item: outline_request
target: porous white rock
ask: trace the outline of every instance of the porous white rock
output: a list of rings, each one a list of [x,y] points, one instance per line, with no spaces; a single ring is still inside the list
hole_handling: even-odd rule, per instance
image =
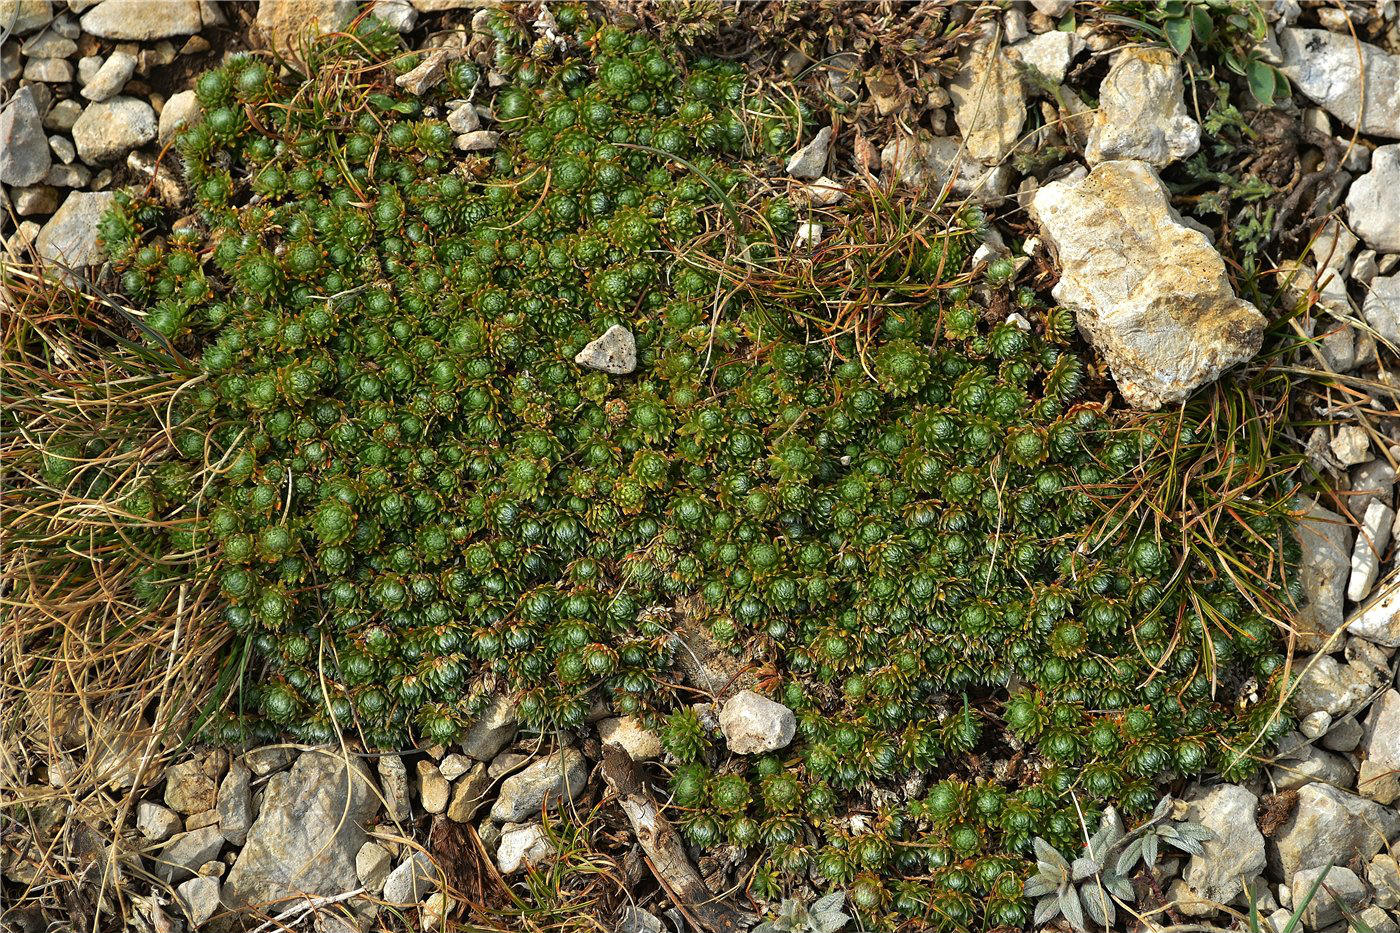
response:
[[[161,842],[170,838],[182,828],[181,819],[175,812],[159,804],[149,801],[141,801],[137,804],[136,817],[137,829],[145,838],[154,842]]]
[[[730,751],[739,754],[760,754],[786,747],[792,740],[796,727],[795,715],[791,709],[751,690],[742,690],[728,699],[719,713],[719,723]]]
[[[660,756],[662,749],[659,737],[653,732],[645,727],[638,718],[630,716],[600,720],[598,724],[599,737],[603,744],[615,745],[625,750],[634,761],[650,760]]]
[[[526,825],[507,829],[502,832],[496,859],[498,867],[503,874],[508,875],[541,864],[556,851],[540,824],[532,823]]]
[[[416,765],[420,801],[424,811],[433,814],[443,813],[447,806],[451,789],[449,781],[443,777],[436,764],[427,760],[419,760]]]
[[[260,0],[255,21],[256,30],[268,47],[283,56],[295,56],[300,40],[309,29],[323,34],[343,29],[358,12],[355,0]]]
[[[608,328],[603,335],[588,343],[575,357],[575,363],[587,368],[617,375],[631,374],[636,369],[636,346],[635,339],[631,331],[621,325],[615,324]]]
[[[1357,424],[1345,424],[1336,431],[1330,443],[1331,452],[1343,466],[1350,467],[1367,461],[1371,457],[1369,434]]]
[[[1278,38],[1283,64],[1281,69],[1296,89],[1351,127],[1362,132],[1388,138],[1400,138],[1400,55],[1389,53],[1374,45],[1324,30],[1291,28],[1280,31]]]
[[[1347,193],[1346,202],[1347,219],[1353,230],[1370,248],[1382,253],[1400,253],[1400,143],[1378,147],[1372,155],[1370,170],[1353,181]]]
[[[965,141],[968,156],[983,163],[996,163],[1008,156],[1017,143],[1026,118],[1025,93],[1017,66],[996,43],[983,40],[968,51],[961,72],[946,86],[953,105],[955,121]]]
[[[367,841],[359,849],[355,858],[355,869],[358,880],[370,895],[377,896],[382,892],[389,873],[392,860],[389,851],[377,842]]]
[[[1084,41],[1076,33],[1053,30],[1027,38],[1008,47],[1006,51],[1009,57],[1033,68],[1050,81],[1057,84],[1063,81],[1074,58],[1084,46]]]
[[[1265,320],[1255,307],[1232,292],[1223,261],[1203,233],[1186,225],[1169,203],[1167,190],[1150,164],[1139,159],[1101,162],[1080,180],[1066,179],[1040,187],[1031,200],[1031,213],[1057,257],[1062,276],[1052,292],[1059,303],[1076,307],[1079,326],[1107,360],[1122,396],[1134,407],[1152,409],[1181,400],[1194,389],[1256,354],[1261,344]]]
[[[997,204],[1007,195],[1014,172],[1009,165],[999,165],[988,167],[970,157],[957,137],[942,136],[934,137],[921,132],[917,135],[899,134],[880,151],[881,173],[893,183],[916,187],[927,184],[933,191],[938,191],[951,184],[949,191],[954,198],[967,198],[978,204]]]
[[[1118,53],[1099,90],[1099,102],[1085,151],[1086,161],[1092,166],[1107,160],[1124,159],[1143,160],[1159,168],[1194,154],[1200,147],[1200,127],[1187,113],[1183,100],[1184,84],[1178,59],[1170,50],[1163,48],[1131,48]]]

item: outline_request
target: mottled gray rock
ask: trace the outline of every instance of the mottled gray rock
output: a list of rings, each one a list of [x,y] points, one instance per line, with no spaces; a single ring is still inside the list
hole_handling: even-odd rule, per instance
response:
[[[459,741],[463,753],[479,761],[491,761],[514,739],[518,726],[514,705],[508,698],[498,696],[492,698],[481,714],[471,725]]]
[[[620,325],[612,325],[604,334],[587,344],[575,357],[575,362],[579,365],[587,368],[618,375],[629,374],[636,369],[636,349],[635,338],[630,330]]]
[[[118,40],[151,41],[177,35],[189,35],[199,32],[202,25],[198,0],[162,0],[158,4],[147,0],[104,0],[81,16],[81,24],[84,31],[103,38]]]
[[[43,129],[39,104],[35,90],[28,86],[18,89],[0,112],[0,181],[8,185],[19,186],[37,184],[43,177],[51,164],[50,152]]]
[[[1348,508],[1354,516],[1363,516],[1372,501],[1379,501],[1393,506],[1396,471],[1384,458],[1376,458],[1351,470],[1351,490],[1346,502]]]
[[[1364,736],[1364,727],[1354,716],[1343,718],[1333,724],[1327,733],[1320,739],[1319,744],[1327,750],[1338,752],[1350,752],[1356,750]]]
[[[24,35],[36,31],[50,22],[53,18],[53,12],[50,0],[0,0],[0,31],[16,35]]]
[[[821,176],[825,170],[832,137],[831,127],[823,127],[804,146],[791,156],[786,165],[787,174],[805,179],[815,179]]]
[[[470,770],[475,763],[466,756],[456,753],[452,753],[445,756],[438,765],[439,772],[443,778],[450,782],[454,781],[463,774]]]
[[[729,750],[737,754],[759,754],[786,747],[794,737],[796,725],[795,716],[791,709],[751,690],[742,690],[728,699],[719,713],[719,722]]]
[[[177,763],[166,770],[165,804],[177,812],[185,814],[203,813],[215,808],[219,781],[227,765],[227,755],[220,750],[204,752],[191,759]]]
[[[639,761],[655,759],[660,756],[662,749],[660,738],[653,732],[645,727],[637,717],[628,716],[601,720],[598,724],[599,737],[603,744],[615,745],[625,750],[633,760]]]
[[[403,821],[409,817],[411,810],[408,778],[406,765],[398,755],[385,753],[379,757],[377,765],[380,778],[381,791],[389,818],[396,821]]]
[[[154,842],[161,842],[170,838],[182,828],[181,818],[173,811],[152,801],[138,801],[136,812],[136,827],[143,837]]]
[[[1310,252],[1319,269],[1343,270],[1359,241],[1348,229],[1335,219],[1327,222],[1310,246]]]
[[[114,160],[128,151],[156,139],[158,126],[155,112],[147,102],[127,96],[117,96],[109,100],[90,104],[74,124],[72,132],[79,157],[86,163],[94,164]]]
[[[47,184],[13,188],[10,193],[15,212],[21,217],[52,214],[59,206],[59,194],[56,188]]]
[[[1063,82],[1071,63],[1084,45],[1083,41],[1076,33],[1055,30],[1030,37],[1007,48],[1007,56],[1034,69],[1055,85]]]
[[[499,132],[479,129],[458,135],[454,141],[455,148],[464,152],[485,151],[496,148],[499,141]]]
[[[1393,346],[1400,347],[1400,273],[1374,277],[1362,307],[1363,317],[1379,336]]]
[[[68,60],[55,58],[32,58],[26,61],[23,74],[24,80],[58,84],[64,84],[70,82],[74,79],[74,68]]]
[[[296,57],[303,34],[310,28],[323,34],[343,29],[357,13],[355,0],[260,0],[255,23],[256,30],[269,48],[285,57]]]
[[[1369,247],[1383,253],[1400,253],[1400,179],[1400,143],[1377,148],[1373,153],[1370,171],[1355,179],[1348,190],[1346,201],[1347,218],[1353,230]]]
[[[176,835],[163,846],[156,858],[156,873],[167,881],[176,882],[193,875],[199,867],[218,856],[225,841],[218,827],[211,825]]]
[[[496,856],[497,865],[503,874],[509,875],[526,868],[537,866],[553,855],[556,850],[539,823],[531,823],[526,825],[503,830]]]
[[[74,56],[78,49],[76,42],[51,28],[49,28],[31,37],[22,44],[21,51],[28,58],[51,58],[64,59]]]
[[[178,885],[177,890],[178,899],[190,922],[192,929],[198,929],[221,909],[221,892],[222,884],[218,877],[196,876]]]
[[[449,127],[454,133],[461,135],[474,132],[480,128],[480,117],[474,105],[469,102],[462,102],[456,106],[448,113],[447,120]]]
[[[370,770],[356,757],[349,760],[349,769],[340,755],[323,751],[303,752],[290,771],[274,774],[266,784],[261,810],[249,832],[246,843],[230,873],[225,893],[232,907],[277,900],[297,894],[332,895],[353,889],[356,884],[355,857],[366,838],[364,826],[379,807]]]
[[[1086,161],[1092,166],[1107,160],[1118,159],[1143,160],[1159,168],[1194,154],[1200,147],[1200,127],[1187,113],[1184,103],[1184,85],[1178,58],[1166,48],[1131,48],[1118,53],[1099,90],[1099,103],[1085,152]]]
[[[216,806],[219,814],[219,827],[228,841],[237,846],[243,845],[253,821],[253,814],[250,784],[251,770],[241,761],[236,760],[230,764],[229,769],[219,787]]]
[[[357,852],[355,862],[356,874],[361,884],[370,895],[377,896],[382,892],[390,871],[392,860],[388,851],[382,845],[368,840]]]
[[[135,71],[137,62],[135,55],[118,48],[109,55],[103,64],[82,89],[81,94],[84,98],[96,102],[106,101],[120,92]]]
[[[1076,307],[1078,324],[1107,360],[1123,398],[1135,407],[1153,409],[1179,400],[1233,366],[1252,358],[1261,344],[1265,320],[1255,307],[1233,293],[1221,258],[1203,234],[1185,224],[1169,203],[1167,190],[1150,165],[1138,159],[1101,162],[1082,179],[1053,182],[1036,190],[1030,209],[1057,258],[1062,274],[1052,293],[1060,303]]]
[[[1363,519],[1361,531],[1357,536],[1351,562],[1351,572],[1347,595],[1350,600],[1360,602],[1367,597],[1378,575],[1380,558],[1384,555],[1390,540],[1395,513],[1388,505],[1374,500],[1369,505]]]
[[[71,99],[64,99],[54,103],[43,117],[43,127],[52,132],[68,132],[82,113],[83,107],[78,101]]]
[[[1361,750],[1362,756],[1358,777],[1357,790],[1359,794],[1383,804],[1393,803],[1400,795],[1400,694],[1392,688],[1384,692],[1372,706],[1366,720]]]
[[[272,773],[283,769],[292,764],[296,756],[295,750],[289,747],[281,745],[273,745],[250,750],[244,754],[243,759],[253,774],[259,777],[264,777]]]
[[[491,810],[491,817],[499,822],[516,822],[537,815],[543,805],[556,806],[561,799],[570,800],[584,789],[588,775],[588,763],[576,748],[568,747],[537,761],[502,782],[498,797]]]
[[[1189,804],[1184,819],[1200,823],[1213,832],[1214,838],[1202,843],[1204,855],[1192,855],[1183,874],[1184,883],[1196,898],[1226,904],[1232,903],[1243,891],[1243,885],[1250,882],[1264,870],[1266,863],[1264,839],[1255,824],[1254,816],[1258,798],[1242,786],[1225,784],[1187,798]]]
[[[450,54],[450,49],[440,48],[428,53],[418,65],[408,72],[395,78],[395,83],[409,93],[418,96],[433,88],[446,77]]]
[[[78,63],[78,78],[79,82],[85,84],[93,78],[100,69],[104,59],[99,55],[89,55],[81,58]]]
[[[952,179],[950,193],[956,198],[967,198],[978,204],[995,204],[1003,200],[1009,189],[1013,171],[1009,166],[1002,165],[987,167],[973,159],[963,150],[960,140],[954,137],[933,137],[921,132],[918,136],[900,135],[885,146],[881,153],[881,172],[895,184],[905,184],[915,187],[927,185],[934,190],[941,190]]]
[[[1297,90],[1351,127],[1367,133],[1390,138],[1400,138],[1400,56],[1388,53],[1376,46],[1324,30],[1283,29],[1277,36],[1284,63],[1281,69]]]
[[[1302,906],[1304,897],[1326,870],[1326,878],[1302,911],[1302,922],[1308,930],[1321,930],[1342,919],[1344,907],[1348,912],[1356,912],[1367,897],[1367,886],[1351,869],[1341,865],[1334,865],[1329,869],[1323,867],[1306,869],[1298,872],[1291,880],[1292,902]]]
[[[1323,784],[1310,784],[1301,788],[1294,811],[1267,844],[1271,864],[1286,878],[1293,878],[1297,872],[1335,862],[1340,853],[1359,854],[1363,861],[1370,860],[1400,833],[1400,816],[1389,808],[1372,801]]]
[[[1343,757],[1313,746],[1306,746],[1304,756],[1300,758],[1291,757],[1279,761],[1271,768],[1270,775],[1278,790],[1296,789],[1315,782],[1325,783],[1344,790],[1352,790],[1355,786],[1356,771]]]
[[[446,810],[447,817],[458,822],[470,822],[484,804],[492,783],[487,764],[478,761],[472,769],[453,785],[451,797]]]
[[[1363,909],[1355,915],[1359,921],[1352,929],[1366,930],[1370,933],[1400,933],[1400,924],[1384,909],[1374,905]]]
[[[1347,423],[1338,428],[1333,437],[1330,446],[1333,455],[1342,466],[1349,467],[1365,462],[1371,458],[1369,434],[1359,425]]]
[[[438,872],[427,854],[420,850],[416,850],[389,873],[385,881],[382,896],[383,900],[389,904],[406,905],[421,903],[437,884]]]
[[[1366,871],[1366,877],[1374,892],[1374,901],[1377,906],[1388,910],[1400,907],[1400,866],[1395,857],[1388,853],[1381,853],[1371,859]]]
[[[1317,654],[1295,658],[1294,667],[1299,673],[1292,699],[1295,710],[1302,716],[1317,710],[1325,710],[1335,719],[1357,708],[1379,684],[1379,678],[1367,665],[1354,662],[1345,663],[1337,661],[1332,655]]]
[[[420,802],[425,812],[433,814],[441,813],[446,809],[451,788],[449,782],[443,777],[435,763],[427,760],[419,760],[416,765]]]
[[[1327,638],[1342,625],[1344,617],[1345,591],[1350,564],[1352,534],[1349,526],[1342,517],[1319,504],[1316,500],[1303,500],[1298,505],[1304,510],[1296,532],[1302,555],[1297,571],[1303,591],[1303,603],[1298,609],[1295,619],[1299,648],[1305,651],[1319,650]]]
[[[981,41],[969,50],[960,73],[946,86],[953,105],[955,121],[965,141],[967,154],[975,160],[989,164],[999,162],[1009,154],[1018,142],[1026,117],[1025,94],[1017,67],[994,42]]]
[[[63,166],[73,162],[76,158],[76,150],[71,141],[65,137],[56,134],[49,137],[49,146],[51,152]],[[49,172],[45,172],[45,183],[48,183]],[[50,173],[54,166],[50,165]]]

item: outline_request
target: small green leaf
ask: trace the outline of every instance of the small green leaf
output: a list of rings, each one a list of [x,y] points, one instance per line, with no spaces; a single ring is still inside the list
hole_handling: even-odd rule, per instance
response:
[[[1192,36],[1192,27],[1191,20],[1184,16],[1168,19],[1163,23],[1168,42],[1172,48],[1179,55],[1184,55],[1190,47]]]
[[[1248,82],[1252,96],[1261,104],[1265,106],[1271,106],[1274,101],[1276,84],[1275,79],[1276,72],[1274,68],[1266,63],[1259,60],[1250,61],[1248,72]]]
[[[1209,42],[1214,33],[1214,24],[1207,10],[1201,6],[1193,6],[1190,12],[1193,33],[1196,39],[1203,44]]]
[[[1224,54],[1224,60],[1227,67],[1235,73],[1242,76],[1246,76],[1246,69],[1244,64],[1236,54],[1232,51],[1226,51]]]

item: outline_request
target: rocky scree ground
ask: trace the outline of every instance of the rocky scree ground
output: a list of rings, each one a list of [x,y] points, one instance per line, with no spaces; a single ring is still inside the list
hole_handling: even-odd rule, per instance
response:
[[[1282,4],[1271,9],[1265,52],[1295,85],[1295,119],[1323,143],[1301,157],[1333,190],[1291,280],[1310,312],[1294,322],[1310,338],[1301,365],[1322,386],[1310,433],[1297,439],[1333,496],[1303,504],[1301,584],[1305,591],[1293,664],[1301,674],[1293,699],[1299,729],[1283,739],[1267,771],[1245,783],[1180,788],[1188,817],[1213,830],[1202,853],[1160,864],[1157,877],[1180,916],[1209,918],[1250,889],[1271,923],[1281,926],[1327,863],[1332,884],[1302,912],[1307,929],[1328,929],[1357,915],[1374,930],[1395,925],[1385,911],[1400,904],[1388,843],[1400,830],[1393,808],[1397,731],[1392,652],[1400,642],[1385,572],[1394,516],[1394,464],[1388,346],[1396,334],[1396,211],[1388,180],[1397,170],[1385,101],[1395,99],[1394,8],[1352,12],[1367,40],[1365,104],[1347,20]],[[1065,31],[1068,4],[1007,9],[999,18],[1002,40],[973,44],[945,85],[917,91],[938,103],[920,113],[919,133],[891,136],[883,147],[822,132],[781,166],[818,202],[846,189],[850,175],[863,170],[909,186],[930,182],[982,203],[995,220],[981,248],[982,262],[1001,256],[1017,221],[998,231],[996,209],[1024,206],[1060,274],[1054,298],[1079,307],[1079,326],[1107,364],[1123,399],[1144,407],[1170,404],[1260,350],[1268,309],[1236,295],[1210,231],[1172,205],[1173,173],[1201,147],[1202,115],[1188,110],[1181,65],[1167,50],[1125,48],[1124,36],[1092,23]],[[503,876],[551,864],[565,847],[560,828],[530,819],[562,801],[585,810],[600,791],[588,762],[602,760],[600,742],[622,744],[639,761],[660,755],[659,738],[636,720],[608,716],[589,728],[581,748],[537,749],[516,742],[515,717],[505,709],[490,711],[453,746],[350,762],[322,751],[272,747],[235,755],[215,750],[175,764],[129,815],[152,874],[168,883],[143,899],[137,922],[156,928],[177,916],[197,926],[223,910],[307,892],[333,900],[289,916],[288,921],[375,923],[370,896],[419,907],[422,925],[442,924],[451,906],[440,857],[456,824],[470,825]],[[97,262],[96,222],[121,171],[142,172],[141,148],[159,144],[166,110],[141,100],[140,71],[169,67],[163,42],[219,28],[224,8],[195,3],[146,25],[137,5],[105,0],[90,11],[11,3],[22,44],[7,40],[4,59],[21,84],[4,109],[3,183],[21,222],[10,242],[77,269]],[[738,755],[785,748],[797,726],[791,710],[750,690],[697,717]],[[809,75],[837,100],[890,115],[914,92],[888,73],[852,83],[846,70],[822,66]],[[1096,111],[1041,91],[1016,62],[1030,62],[1041,77],[1099,76]],[[1066,159],[1034,172],[1015,167],[1036,102],[1055,115],[1030,132],[1033,153],[1063,147]],[[477,152],[495,142],[487,113],[461,116],[457,148]],[[7,849],[6,882],[24,887],[39,881],[37,851]],[[602,371],[627,372],[625,341],[593,350]],[[640,930],[678,922],[660,901],[653,912],[633,910],[626,919]],[[439,9],[379,4],[401,29]],[[100,62],[62,67],[81,50],[117,42]],[[407,843],[398,830],[414,821],[448,828]],[[699,856],[701,871],[726,884],[723,857]],[[339,27],[357,11],[353,4],[329,4],[324,12]],[[1031,270],[1049,259],[1026,236]],[[90,174],[59,203],[60,178],[80,178]],[[802,236],[816,246],[826,231],[808,220]],[[278,3],[252,17],[272,31]],[[76,88],[81,102],[56,99]],[[171,206],[187,203],[172,187]]]

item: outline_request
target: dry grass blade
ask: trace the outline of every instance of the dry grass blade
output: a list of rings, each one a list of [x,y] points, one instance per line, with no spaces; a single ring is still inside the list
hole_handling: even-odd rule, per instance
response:
[[[160,760],[183,744],[232,683],[226,627],[213,623],[215,589],[197,572],[203,553],[191,531],[199,517],[192,503],[174,519],[155,520],[146,505],[173,443],[165,418],[169,403],[189,384],[178,361],[123,336],[131,327],[99,297],[40,278],[33,267],[17,262],[6,266],[0,297],[6,307],[1,368],[0,529],[3,545],[0,581],[0,730],[0,820],[6,841],[7,874],[28,878],[30,887],[9,910],[42,912],[77,929],[133,928],[139,924],[123,885],[141,871],[129,825],[134,801],[162,771]]]

